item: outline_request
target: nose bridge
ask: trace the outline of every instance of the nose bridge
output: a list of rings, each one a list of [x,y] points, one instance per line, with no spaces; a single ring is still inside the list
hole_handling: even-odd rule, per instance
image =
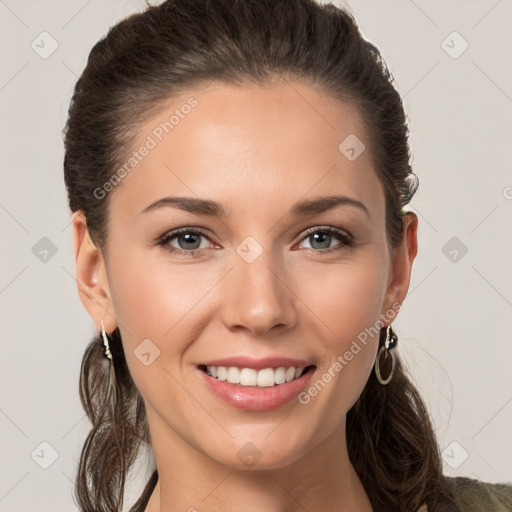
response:
[[[236,247],[233,262],[233,268],[230,274],[229,288],[223,310],[223,319],[227,327],[232,328],[236,326],[244,327],[255,333],[261,334],[278,325],[291,326],[295,321],[295,312],[291,293],[285,283],[286,275],[279,275],[282,268],[282,262],[277,260],[274,253],[271,249],[266,249],[252,237],[247,237]]]

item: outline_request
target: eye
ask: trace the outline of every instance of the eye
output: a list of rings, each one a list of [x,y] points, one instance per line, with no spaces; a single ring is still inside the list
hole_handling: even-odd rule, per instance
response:
[[[351,247],[354,245],[353,240],[351,235],[345,231],[340,229],[329,226],[327,227],[316,227],[308,230],[302,240],[308,240],[310,244],[310,248],[306,247],[307,250],[312,250],[316,252],[329,252],[333,250],[339,250],[345,247]],[[333,239],[340,241],[338,245],[331,247]]]
[[[200,231],[189,229],[191,228],[181,228],[165,234],[165,235],[158,240],[157,244],[168,249],[169,252],[173,253],[173,252],[190,255],[195,255],[200,252],[205,248],[209,248],[210,244],[206,244],[201,247],[201,237],[210,240],[206,234]],[[170,242],[175,240],[178,246],[178,247],[171,245]]]
[[[158,239],[157,244],[165,248],[171,253],[175,253],[192,256],[197,255],[211,246],[211,241],[208,235],[200,230],[188,228],[180,228],[167,233]],[[317,253],[323,253],[354,246],[353,238],[348,232],[331,226],[319,227],[312,228],[306,232],[302,239],[309,241],[310,247],[305,249]],[[331,248],[332,241],[337,239],[340,243]],[[201,238],[205,239],[209,242],[201,246]],[[172,245],[171,242],[175,242],[178,245]]]

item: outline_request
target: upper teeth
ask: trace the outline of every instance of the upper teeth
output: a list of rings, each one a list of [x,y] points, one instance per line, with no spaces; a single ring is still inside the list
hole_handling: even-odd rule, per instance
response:
[[[215,366],[206,366],[207,374],[220,380],[235,384],[239,384],[243,386],[250,386],[269,387],[291,381],[301,376],[304,367],[297,368],[293,367],[280,367],[275,369],[271,368],[266,368],[258,371],[250,368],[246,368]]]

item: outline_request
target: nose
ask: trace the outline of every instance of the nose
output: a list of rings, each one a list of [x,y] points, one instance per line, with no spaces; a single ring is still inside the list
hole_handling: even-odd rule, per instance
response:
[[[282,262],[275,261],[270,250],[263,250],[259,257],[250,263],[235,253],[233,268],[224,281],[222,291],[223,295],[222,320],[225,326],[231,330],[245,330],[254,335],[264,335],[269,333],[273,330],[281,332],[294,326],[297,321],[297,313],[295,305],[296,297],[288,282],[289,278]]]

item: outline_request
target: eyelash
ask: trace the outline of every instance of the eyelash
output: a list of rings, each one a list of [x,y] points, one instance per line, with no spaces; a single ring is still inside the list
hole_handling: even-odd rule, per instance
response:
[[[313,234],[318,233],[322,233],[332,235],[343,243],[342,244],[328,249],[304,249],[309,252],[322,253],[329,253],[346,248],[350,248],[355,246],[352,236],[347,232],[338,228],[330,227],[321,228],[315,227],[306,231],[300,241],[301,242]],[[170,248],[168,245],[170,241],[178,237],[180,234],[185,233],[204,236],[206,238],[211,242],[207,234],[201,230],[186,228],[180,228],[165,234],[157,240],[157,245],[164,247],[171,253],[185,254],[193,257],[198,255],[205,249],[196,249],[188,250],[178,249],[174,247]]]

